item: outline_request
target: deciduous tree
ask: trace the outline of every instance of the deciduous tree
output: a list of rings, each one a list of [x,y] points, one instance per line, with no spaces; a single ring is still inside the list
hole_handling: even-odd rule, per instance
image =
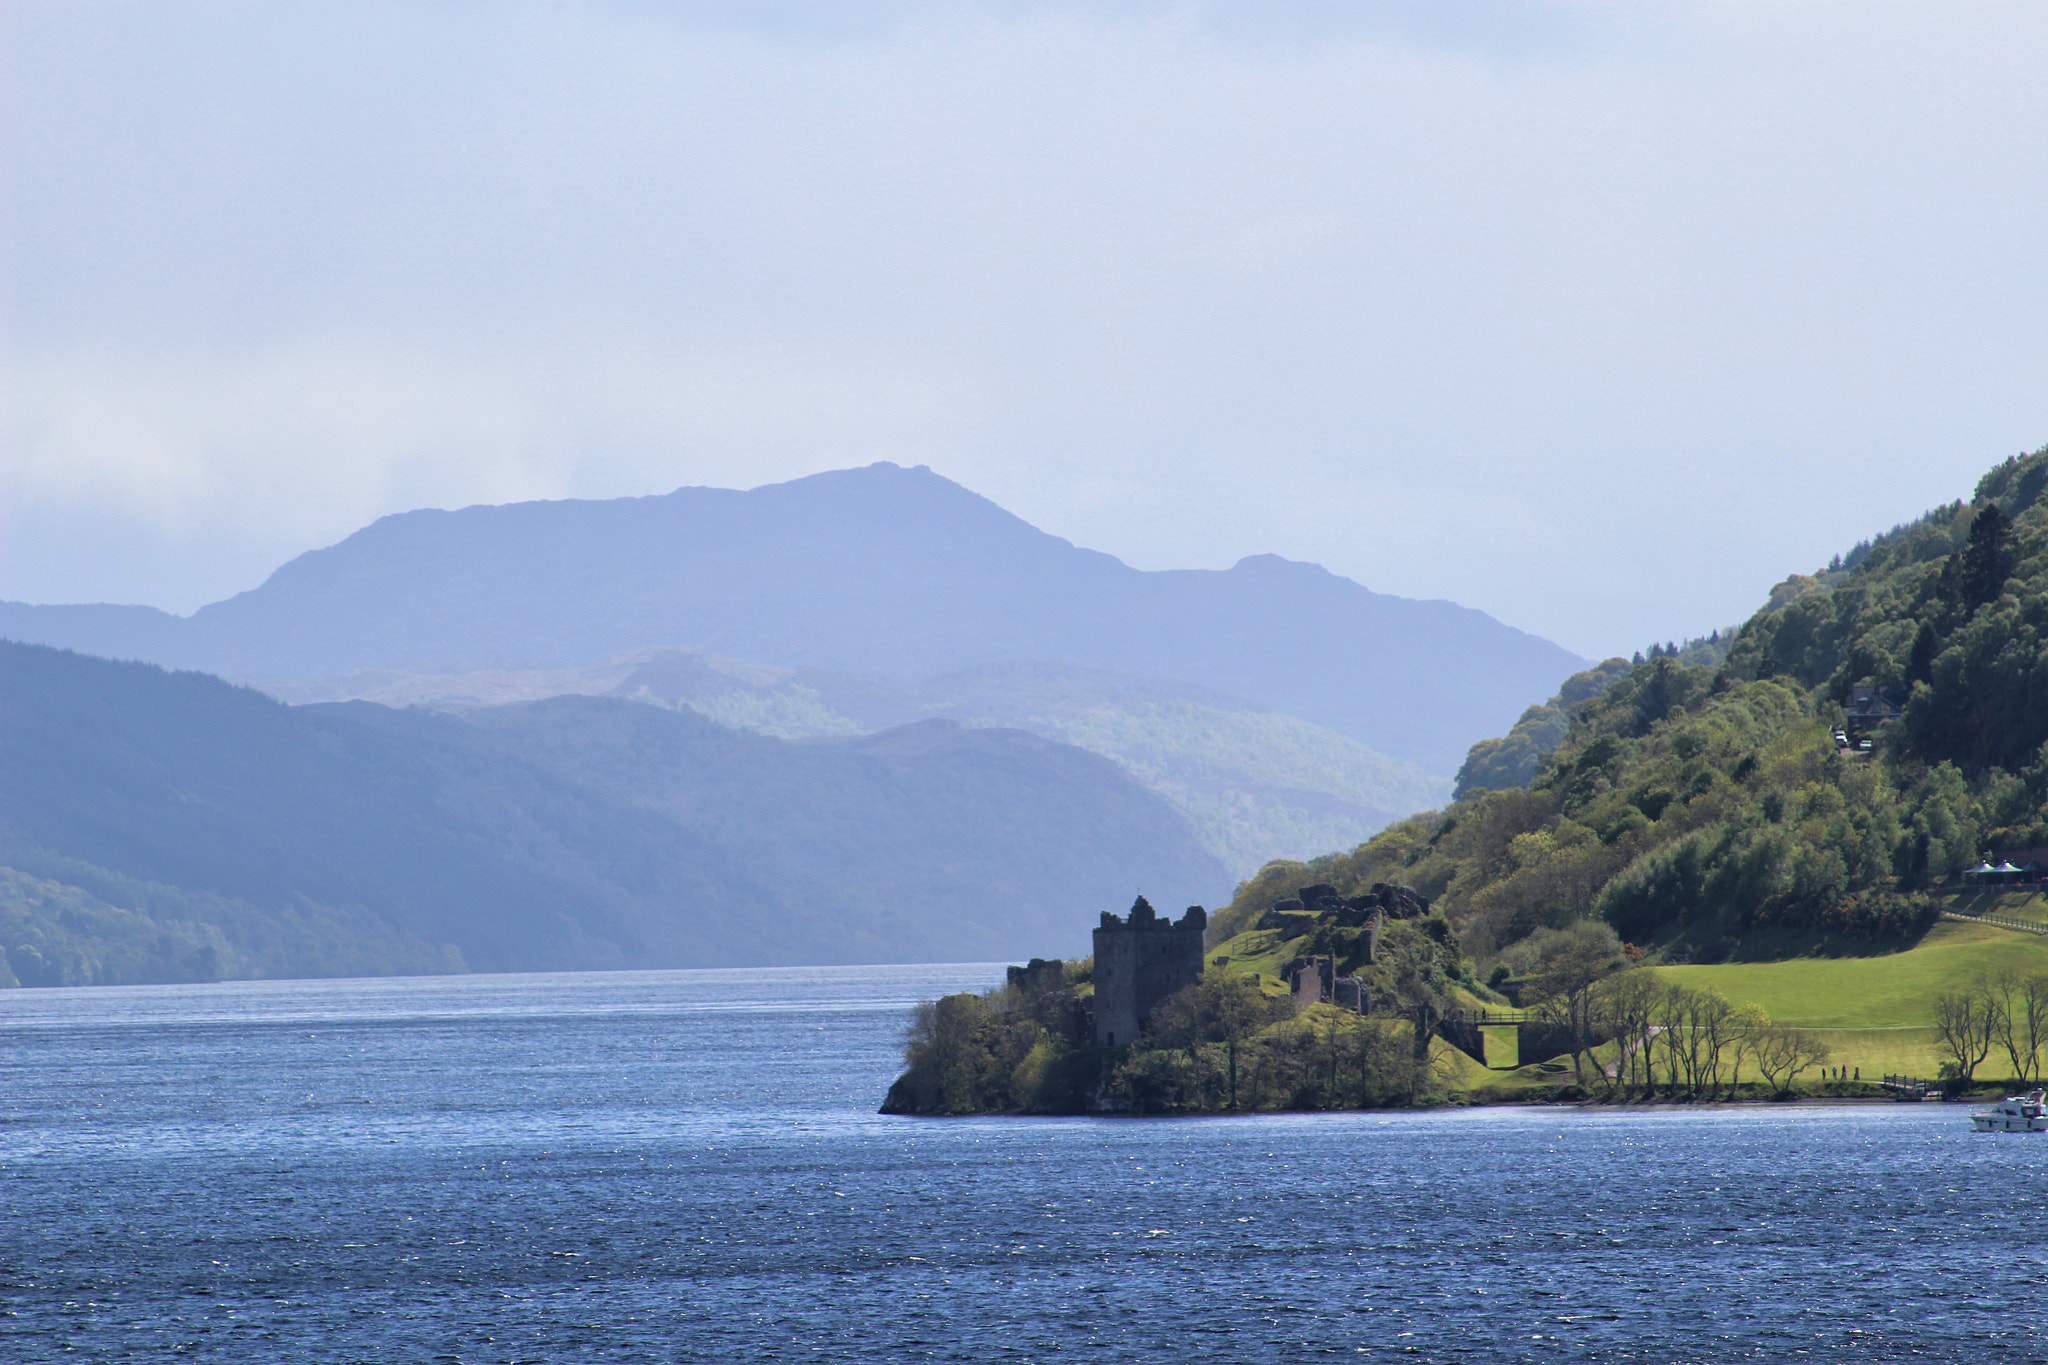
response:
[[[1989,1054],[2001,1026],[1999,1000],[1987,983],[1980,981],[1960,990],[1943,993],[1935,1003],[1935,1023],[1938,1048],[1945,1057],[1940,1074],[1965,1087],[1974,1079],[1974,1072]]]

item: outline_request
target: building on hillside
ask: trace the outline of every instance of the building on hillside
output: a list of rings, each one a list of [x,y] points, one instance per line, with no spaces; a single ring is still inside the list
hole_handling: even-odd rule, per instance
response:
[[[1094,934],[1094,965],[1093,1042],[1100,1049],[1135,1044],[1152,1009],[1161,1001],[1199,979],[1203,969],[1203,941],[1207,926],[1206,910],[1200,906],[1189,907],[1178,923],[1159,916],[1141,894],[1125,919],[1105,910]]]
[[[1990,852],[1977,867],[1965,870],[1961,877],[1966,884],[1985,885],[2011,885],[2038,884],[2048,879],[2048,848],[2032,847]]]
[[[1852,742],[1875,731],[1882,724],[1900,718],[1911,691],[1903,684],[1881,684],[1877,685],[1853,685],[1845,705],[1846,729],[1848,737]]]

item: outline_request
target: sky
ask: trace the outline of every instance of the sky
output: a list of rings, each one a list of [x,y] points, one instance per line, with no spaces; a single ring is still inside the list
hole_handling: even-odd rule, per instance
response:
[[[0,599],[141,602],[180,612],[257,585],[278,564],[395,510],[760,484],[881,460],[928,465],[1050,532],[1145,568],[1223,567],[1258,552],[1317,562],[1385,593],[1456,600],[1595,658],[1740,622],[1780,579],[1970,489],[1990,464],[2048,442],[2048,7],[2028,4],[948,3],[610,0],[448,3],[15,0],[5,10],[0,212],[6,367],[0,422]]]

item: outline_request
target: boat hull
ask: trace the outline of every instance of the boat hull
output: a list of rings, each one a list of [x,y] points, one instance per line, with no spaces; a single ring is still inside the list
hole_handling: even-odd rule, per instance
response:
[[[1990,1109],[1972,1115],[1973,1131],[1986,1132],[2022,1132],[2041,1133],[2048,1132],[2048,1096],[2040,1090],[2027,1095],[2010,1097]]]

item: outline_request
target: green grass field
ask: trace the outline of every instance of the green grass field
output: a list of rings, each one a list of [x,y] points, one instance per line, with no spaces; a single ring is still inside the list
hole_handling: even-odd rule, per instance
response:
[[[1712,989],[1732,1003],[1758,1003],[1775,1022],[1815,1028],[1868,1029],[1931,1025],[1936,997],[1998,970],[2048,971],[2048,937],[1944,919],[1911,951],[1869,958],[1804,958],[1780,962],[1677,966],[1657,969],[1663,978],[1687,985]]]
[[[2048,937],[1944,919],[1912,950],[1880,957],[1799,959],[1774,963],[1677,966],[1657,969],[1668,980],[1713,990],[1735,1004],[1756,1003],[1776,1021],[1820,1032],[1834,1053],[1829,1062],[1859,1068],[1865,1080],[1894,1073],[1931,1077],[1939,1066],[1932,1023],[1936,997],[2000,970],[2048,971]],[[1989,1078],[2011,1068],[1994,1055],[1981,1070]],[[1991,912],[2006,918],[2011,912],[2003,907]]]
[[[1942,898],[1942,908],[1957,913],[1990,917],[2048,926],[2048,897],[2033,888],[2007,890],[1992,889],[1955,893]]]
[[[1281,967],[1299,953],[1303,938],[1286,938],[1279,930],[1249,930],[1209,949],[1210,962],[1220,955],[1229,956],[1229,970],[1255,972],[1278,980]]]

